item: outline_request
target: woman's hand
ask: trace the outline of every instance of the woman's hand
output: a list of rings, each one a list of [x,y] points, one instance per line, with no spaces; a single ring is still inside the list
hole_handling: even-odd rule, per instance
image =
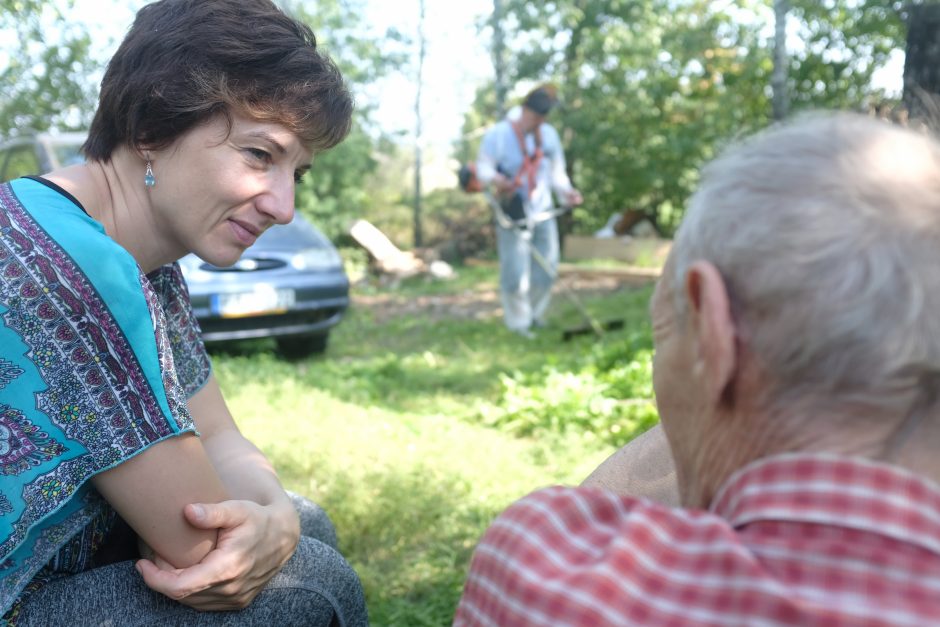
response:
[[[290,503],[262,506],[250,501],[233,500],[214,504],[195,504],[184,507],[184,514],[189,523],[198,529],[218,529],[218,545],[199,563],[186,569],[176,569],[156,555],[153,560],[143,558],[137,562],[137,567],[145,582],[150,588],[186,605],[201,610],[232,610],[246,607],[292,555],[299,540],[299,518]]]

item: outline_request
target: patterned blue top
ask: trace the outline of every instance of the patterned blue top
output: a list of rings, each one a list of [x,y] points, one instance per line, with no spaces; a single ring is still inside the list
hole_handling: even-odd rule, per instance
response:
[[[210,367],[179,268],[175,263],[145,276],[131,255],[110,238],[70,195],[34,179],[20,179],[0,186],[0,615],[8,612],[22,595],[52,577],[88,569],[95,551],[114,519],[114,513],[88,479],[125,461],[159,441],[195,429],[185,401],[208,381]]]

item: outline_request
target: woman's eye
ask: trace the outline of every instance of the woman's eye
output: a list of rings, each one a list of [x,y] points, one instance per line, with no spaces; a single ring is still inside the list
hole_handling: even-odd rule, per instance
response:
[[[268,164],[271,160],[271,155],[266,151],[262,149],[252,148],[248,148],[247,151],[253,158],[257,160]]]

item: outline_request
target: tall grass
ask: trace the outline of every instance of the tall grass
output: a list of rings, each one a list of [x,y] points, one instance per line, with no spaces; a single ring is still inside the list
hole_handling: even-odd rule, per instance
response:
[[[613,450],[656,422],[649,380],[650,346],[646,310],[649,288],[619,291],[587,300],[587,307],[601,318],[624,318],[627,328],[597,340],[589,335],[561,342],[561,328],[580,322],[575,311],[558,301],[546,328],[532,342],[505,331],[499,318],[461,319],[422,312],[393,316],[380,309],[354,308],[334,333],[327,355],[291,363],[279,358],[271,341],[244,343],[213,351],[214,367],[241,428],[272,458],[286,487],[314,499],[327,509],[339,530],[341,549],[363,579],[373,625],[449,625],[474,545],[493,517],[512,501],[543,485],[579,482]],[[495,285],[494,269],[472,269],[458,282],[428,285],[418,280],[401,286],[393,293],[374,288],[371,293],[405,302],[432,293],[444,296]]]

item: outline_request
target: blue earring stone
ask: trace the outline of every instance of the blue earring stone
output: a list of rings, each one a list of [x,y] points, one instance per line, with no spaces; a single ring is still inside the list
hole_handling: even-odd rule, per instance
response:
[[[151,165],[149,160],[146,167],[146,171],[144,179],[145,186],[149,188],[155,186],[155,178],[152,172]]]

